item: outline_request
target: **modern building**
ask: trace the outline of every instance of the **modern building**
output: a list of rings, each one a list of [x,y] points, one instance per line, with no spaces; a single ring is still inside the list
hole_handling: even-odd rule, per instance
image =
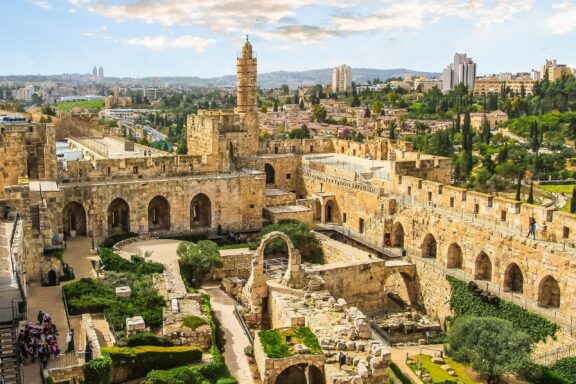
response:
[[[454,57],[454,62],[444,69],[443,74],[443,92],[447,92],[453,89],[457,84],[463,84],[471,90],[474,89],[474,85],[476,76],[476,63],[465,54],[456,53]]]
[[[344,64],[333,69],[332,80],[332,88],[333,92],[346,92],[352,90],[352,71],[351,67]]]
[[[541,67],[540,75],[541,79],[545,79],[547,77],[549,81],[555,81],[565,76],[572,76],[572,71],[567,65],[563,64],[557,64],[557,62],[554,58],[554,60],[546,60],[545,64]]]
[[[100,66],[98,70],[98,76],[99,78],[103,78],[104,76],[104,71],[102,66]]]
[[[515,94],[519,95],[523,92],[527,95],[532,95],[534,86],[537,81],[526,79],[520,79],[502,80],[492,77],[487,77],[476,80],[473,91],[474,95],[478,96],[482,96],[490,94],[499,94],[503,88],[508,88]]]
[[[34,85],[27,85],[23,88],[21,88],[17,90],[13,93],[13,96],[15,100],[20,100],[29,101],[32,99],[32,95],[35,93],[35,89]]]

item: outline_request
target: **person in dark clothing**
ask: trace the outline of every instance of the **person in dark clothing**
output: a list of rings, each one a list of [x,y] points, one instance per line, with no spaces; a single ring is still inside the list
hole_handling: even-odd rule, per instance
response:
[[[85,363],[87,363],[91,361],[92,359],[92,346],[91,341],[88,341],[85,351]]]
[[[70,329],[69,333],[68,333],[66,341],[67,341],[67,348],[66,352],[74,352],[74,329]]]
[[[346,355],[341,351],[339,355],[339,366],[341,370],[342,368],[342,366],[346,364]]]
[[[44,313],[40,310],[37,316],[38,324],[38,325],[42,325],[44,317]]]

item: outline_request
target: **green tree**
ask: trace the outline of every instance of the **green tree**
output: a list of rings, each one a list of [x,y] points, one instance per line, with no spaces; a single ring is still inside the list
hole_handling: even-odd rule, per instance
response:
[[[483,121],[481,137],[483,143],[490,144],[491,134],[491,130],[490,125],[487,118],[484,118]]]
[[[296,249],[300,251],[303,261],[308,261],[314,263],[321,263],[323,258],[322,246],[311,230],[311,227],[304,223],[294,220],[283,220],[278,223],[265,227],[258,235],[259,241],[265,235],[274,231],[279,231],[285,233],[293,243]],[[286,252],[286,246],[285,242],[279,239],[277,239],[270,242],[267,248],[269,250],[279,252]]]
[[[351,107],[359,107],[361,105],[360,100],[357,94],[354,94],[353,97],[353,99],[351,103]]]
[[[186,279],[193,284],[197,286],[201,284],[203,278],[214,268],[221,267],[222,265],[222,261],[220,257],[218,246],[213,241],[202,240],[195,243],[184,241],[178,245],[177,251],[180,267]]]
[[[454,360],[471,365],[473,369],[487,378],[487,384],[493,384],[498,383],[500,377],[506,374],[516,374],[521,372],[530,364],[532,341],[527,334],[519,330],[509,321],[491,317],[463,317],[457,319],[453,324],[449,334],[449,346],[447,352]]]
[[[392,140],[395,140],[396,138],[396,125],[397,125],[395,120],[391,120],[389,121],[388,122],[388,138]]]
[[[576,186],[573,190],[572,197],[570,203],[570,213],[576,213]]]
[[[304,100],[300,100],[299,104],[299,108],[300,110],[304,110],[305,109]]]
[[[533,182],[532,180],[530,184],[529,195],[527,199],[527,203],[530,204],[534,204],[533,187]]]
[[[325,121],[327,116],[327,112],[324,106],[317,104],[312,107],[312,113],[314,118],[316,122],[321,123]]]
[[[372,106],[372,113],[376,115],[380,115],[383,109],[383,104],[379,101],[377,100],[373,102],[371,108]]]

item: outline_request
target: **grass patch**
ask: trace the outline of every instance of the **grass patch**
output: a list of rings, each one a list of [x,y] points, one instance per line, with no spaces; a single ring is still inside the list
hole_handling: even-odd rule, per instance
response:
[[[182,319],[183,325],[189,328],[194,330],[199,327],[208,323],[203,319],[197,316],[191,316],[187,316]]]
[[[481,384],[485,382],[481,381],[477,381],[468,375],[467,371],[469,368],[448,358],[444,357],[445,364],[449,365],[456,373],[458,375],[454,377],[450,375],[445,371],[441,369],[441,365],[433,363],[431,360],[432,357],[428,355],[419,355],[415,363],[409,364],[408,365],[412,371],[416,372],[418,370],[420,363],[422,366],[422,370],[430,376],[432,380],[432,383],[443,384]]]
[[[538,187],[546,191],[556,193],[564,193],[567,197],[571,196],[572,192],[572,191],[576,186],[576,184],[556,184],[554,185],[550,184],[544,185],[539,183]]]
[[[56,111],[65,112],[69,111],[75,108],[88,109],[102,109],[104,106],[104,100],[82,100],[80,101],[75,101],[65,102],[59,103],[56,108],[58,110]]]
[[[257,249],[258,245],[253,243],[243,243],[241,244],[227,244],[220,246],[219,247],[220,250],[232,249],[236,249],[247,248],[251,250],[253,250]]]
[[[271,358],[282,358],[291,356],[295,354],[293,346],[296,344],[303,344],[310,349],[310,354],[321,354],[322,352],[321,348],[317,339],[313,332],[307,327],[302,327],[298,328],[290,328],[267,330],[263,330],[257,333],[259,337],[266,355]],[[291,341],[290,345],[286,341],[286,336],[291,336]]]

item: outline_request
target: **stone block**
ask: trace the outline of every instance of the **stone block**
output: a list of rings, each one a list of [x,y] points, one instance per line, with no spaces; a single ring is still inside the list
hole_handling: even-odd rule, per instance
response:
[[[142,316],[137,316],[130,318],[126,318],[126,331],[130,333],[133,333],[144,332],[146,328],[144,320]]]

